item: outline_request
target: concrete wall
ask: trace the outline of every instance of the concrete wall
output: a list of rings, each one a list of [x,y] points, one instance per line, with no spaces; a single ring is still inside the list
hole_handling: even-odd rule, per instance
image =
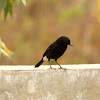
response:
[[[0,66],[0,100],[100,100],[100,64],[95,64],[97,65],[66,65],[62,66],[66,69],[51,69],[47,68],[50,66],[41,66],[40,68],[36,69],[33,68],[33,66]],[[57,66],[52,66],[55,67],[59,67]]]

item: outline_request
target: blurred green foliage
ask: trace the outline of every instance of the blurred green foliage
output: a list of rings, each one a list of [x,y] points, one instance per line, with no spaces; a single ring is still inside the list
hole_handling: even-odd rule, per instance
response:
[[[22,2],[25,7],[26,5],[26,0],[0,0],[0,14],[2,10],[4,7],[4,12],[5,14],[4,19],[6,20],[8,13],[10,13],[11,17],[13,12],[13,7],[14,3],[18,3],[17,4],[21,2]]]
[[[58,19],[60,23],[64,23],[65,21],[72,20],[72,18],[76,16],[85,14],[86,11],[85,11],[84,7],[77,6],[75,7],[69,8],[60,13],[59,18],[60,19]]]
[[[10,58],[10,56],[14,53],[12,52],[7,48],[5,44],[1,39],[0,37],[0,58],[2,53],[3,54],[7,57]]]
[[[0,14],[2,10],[4,7],[4,12],[5,14],[4,18],[6,21],[6,19],[9,12],[12,17],[13,9],[13,5],[16,1],[17,4],[21,2],[24,3],[22,4],[26,6],[26,0],[0,0]],[[1,39],[0,37],[0,58],[2,53],[3,54],[9,58],[10,58],[10,55],[14,54],[7,48],[5,44]]]

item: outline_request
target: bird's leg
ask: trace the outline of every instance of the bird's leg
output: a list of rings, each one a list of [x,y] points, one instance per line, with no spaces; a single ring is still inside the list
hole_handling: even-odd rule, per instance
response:
[[[51,65],[50,60],[48,60],[50,67],[50,69],[52,69]]]
[[[62,69],[61,65],[57,62],[57,60],[54,61],[60,66],[60,69]]]

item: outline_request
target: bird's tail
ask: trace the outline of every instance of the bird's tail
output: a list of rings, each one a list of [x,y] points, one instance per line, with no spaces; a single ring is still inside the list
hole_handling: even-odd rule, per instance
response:
[[[38,67],[44,62],[43,59],[35,65],[35,68]]]

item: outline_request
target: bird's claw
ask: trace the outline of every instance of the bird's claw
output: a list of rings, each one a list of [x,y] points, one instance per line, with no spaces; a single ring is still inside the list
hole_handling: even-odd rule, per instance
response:
[[[49,67],[51,68],[48,69],[55,69],[56,71],[56,68]]]

